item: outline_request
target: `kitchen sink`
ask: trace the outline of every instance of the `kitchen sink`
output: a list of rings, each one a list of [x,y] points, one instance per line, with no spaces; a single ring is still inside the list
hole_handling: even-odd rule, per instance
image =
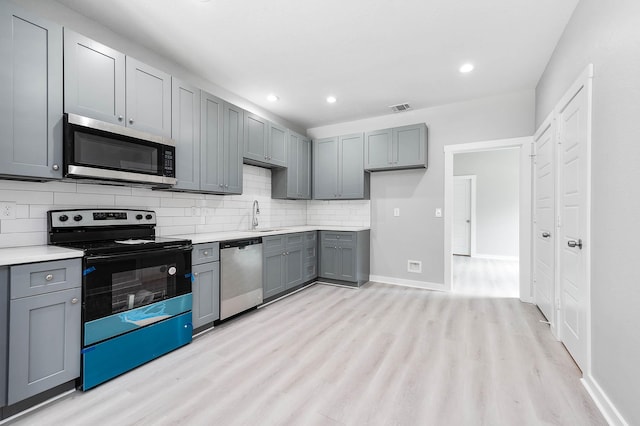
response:
[[[274,228],[272,229],[254,229],[250,230],[250,232],[263,233],[268,232],[272,232],[284,230],[281,228]]]

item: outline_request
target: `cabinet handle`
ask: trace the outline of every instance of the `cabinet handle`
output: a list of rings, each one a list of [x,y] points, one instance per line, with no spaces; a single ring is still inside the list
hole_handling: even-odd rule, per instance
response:
[[[208,254],[208,251],[204,251],[203,254],[204,256],[208,256],[209,252]]]
[[[58,171],[59,170],[59,166],[58,164],[54,164],[52,167],[52,168],[54,171]]]
[[[198,273],[196,272],[192,274],[195,276],[193,277],[197,277],[198,275]]]
[[[121,115],[119,115],[117,119],[119,120],[117,121],[123,121],[123,116]]]
[[[48,274],[45,276],[45,280],[47,281],[51,281],[53,279],[53,275],[52,274]]]
[[[78,298],[75,298],[75,297],[71,299],[71,303],[74,304],[78,303],[79,299],[78,301]]]
[[[134,119],[132,118],[129,119],[129,124],[133,124],[134,123]]]
[[[230,186],[227,184],[226,183],[225,188],[228,188]]]
[[[219,187],[224,187],[224,184],[220,183],[222,184],[219,184]]]

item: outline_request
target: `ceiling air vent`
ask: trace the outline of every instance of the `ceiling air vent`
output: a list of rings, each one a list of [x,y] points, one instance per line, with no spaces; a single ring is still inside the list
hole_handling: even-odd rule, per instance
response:
[[[411,106],[409,104],[405,103],[404,104],[400,104],[389,106],[393,112],[402,112],[406,111],[411,110]]]

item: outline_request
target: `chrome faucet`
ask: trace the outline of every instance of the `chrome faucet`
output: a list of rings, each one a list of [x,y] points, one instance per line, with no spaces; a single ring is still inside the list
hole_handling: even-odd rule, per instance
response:
[[[258,217],[257,217],[260,213],[259,204],[257,200],[253,200],[252,215],[252,229],[256,229],[258,225]]]

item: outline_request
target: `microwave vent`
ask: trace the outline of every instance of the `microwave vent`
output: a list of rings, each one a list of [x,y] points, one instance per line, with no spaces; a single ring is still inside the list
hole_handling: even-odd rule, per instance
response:
[[[410,105],[407,103],[401,103],[403,104],[399,104],[390,106],[388,107],[394,112],[402,112],[407,111],[412,109]]]

